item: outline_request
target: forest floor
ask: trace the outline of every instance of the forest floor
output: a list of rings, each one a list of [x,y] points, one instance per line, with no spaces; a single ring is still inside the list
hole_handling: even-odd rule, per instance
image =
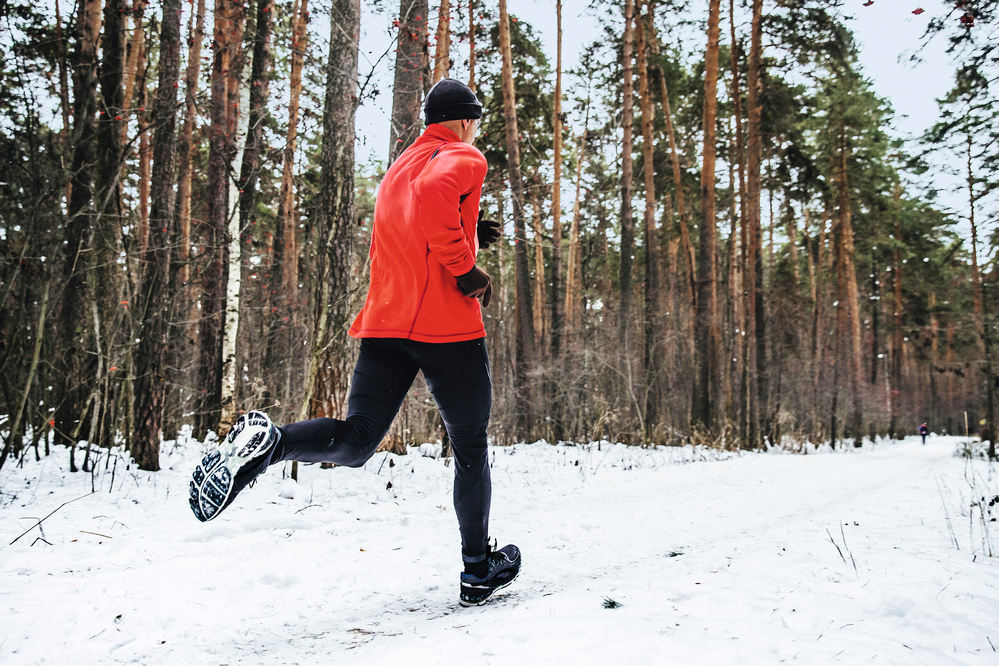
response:
[[[183,438],[164,444],[160,473],[139,472],[118,456],[100,460],[95,473],[69,473],[67,451],[40,460],[10,461],[0,474],[0,664],[173,664],[196,665],[353,663],[362,664],[779,664],[999,664],[999,557],[988,557],[986,537],[998,556],[999,524],[983,522],[973,501],[999,494],[999,471],[985,461],[957,457],[957,437],[931,437],[925,446],[916,438],[808,455],[704,452],[677,448],[642,449],[607,443],[557,447],[542,443],[493,448],[492,534],[524,551],[520,579],[481,608],[458,605],[459,545],[451,498],[452,467],[413,448],[406,457],[379,453],[362,469],[303,467],[297,485],[276,465],[214,522],[199,524],[188,507],[188,478],[205,446]],[[15,538],[69,499],[68,503],[11,545]]]

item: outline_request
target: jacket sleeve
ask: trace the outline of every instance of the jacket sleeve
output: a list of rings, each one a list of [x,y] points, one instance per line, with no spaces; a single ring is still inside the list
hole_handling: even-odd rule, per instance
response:
[[[462,222],[460,209],[461,198],[482,185],[487,167],[485,158],[478,150],[465,144],[447,144],[427,165],[414,184],[414,190],[419,206],[418,222],[430,249],[440,264],[444,266],[456,277],[470,272],[475,264],[475,229],[467,234]]]

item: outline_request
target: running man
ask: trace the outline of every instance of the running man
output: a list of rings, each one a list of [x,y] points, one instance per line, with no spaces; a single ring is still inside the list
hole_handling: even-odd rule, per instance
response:
[[[444,421],[456,461],[453,498],[461,535],[463,568],[460,578],[460,603],[465,606],[480,605],[516,578],[521,568],[521,552],[513,544],[491,551],[488,532],[491,492],[486,433],[492,400],[491,380],[481,308],[491,303],[491,277],[476,265],[477,251],[500,239],[500,224],[482,219],[479,206],[487,165],[484,155],[472,145],[483,107],[470,88],[452,79],[443,79],[428,92],[424,107],[426,130],[388,169],[378,191],[370,251],[370,285],[365,304],[348,332],[361,341],[350,390],[346,420],[320,418],[275,427],[264,413],[253,411],[240,418],[216,450],[204,457],[192,476],[190,506],[199,520],[209,521],[230,505],[238,493],[270,465],[282,461],[323,462],[358,468],[370,459],[387,432],[418,372],[422,371]]]
[[[928,426],[924,421],[919,427],[918,431],[922,438],[922,444],[925,445],[927,436],[929,431],[928,430]]]

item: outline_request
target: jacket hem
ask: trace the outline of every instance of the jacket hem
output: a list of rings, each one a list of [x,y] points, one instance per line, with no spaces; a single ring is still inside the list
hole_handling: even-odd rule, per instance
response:
[[[481,328],[473,331],[443,334],[423,333],[402,330],[382,329],[378,330],[372,329],[351,330],[347,333],[352,337],[359,339],[368,338],[387,338],[406,339],[419,342],[438,343],[467,341],[486,337],[485,329]]]

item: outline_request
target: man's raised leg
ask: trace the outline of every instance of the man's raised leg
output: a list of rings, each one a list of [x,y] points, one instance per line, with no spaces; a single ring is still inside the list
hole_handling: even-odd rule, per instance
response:
[[[363,339],[352,381],[346,420],[317,418],[276,428],[262,412],[252,412],[241,418],[215,451],[207,455],[195,471],[191,484],[190,502],[195,515],[202,521],[211,520],[231,503],[238,493],[273,463],[288,460],[307,462],[327,462],[352,467],[360,467],[373,455],[390,426],[419,369],[396,339]],[[250,416],[260,426],[255,429],[245,426]],[[265,438],[258,431],[268,433]]]

